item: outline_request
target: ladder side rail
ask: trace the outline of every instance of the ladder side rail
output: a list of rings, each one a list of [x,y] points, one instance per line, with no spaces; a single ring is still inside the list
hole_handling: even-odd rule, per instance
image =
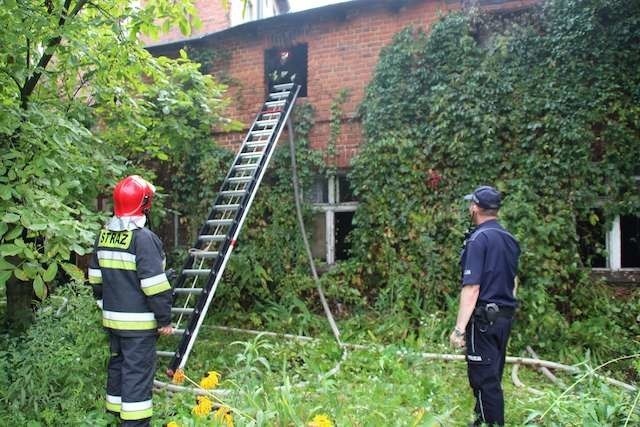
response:
[[[175,372],[175,362],[178,362],[177,368],[182,369],[186,363],[205,316],[222,276],[226,265],[235,246],[236,241],[242,226],[247,217],[248,212],[273,154],[279,138],[285,126],[286,121],[290,114],[300,89],[299,85],[290,92],[284,112],[280,117],[279,124],[272,135],[270,141],[267,154],[263,159],[259,168],[260,172],[258,176],[252,183],[251,191],[246,194],[243,198],[249,197],[236,214],[237,221],[231,228],[230,233],[233,237],[224,241],[224,252],[220,250],[220,254],[224,253],[224,257],[218,256],[216,263],[216,274],[211,274],[203,291],[206,296],[202,295],[197,304],[199,315],[192,315],[181,341],[178,350],[186,343],[186,349],[180,354],[176,353],[170,365],[170,371]]]
[[[233,160],[232,166],[227,173],[215,198],[206,219],[201,226],[198,235],[198,237],[191,247],[196,247],[199,240],[199,236],[205,234],[208,226],[207,224],[207,220],[214,218],[216,212],[215,207],[222,198],[220,193],[224,188],[228,181],[234,174],[233,166],[235,166],[241,158],[240,156],[245,148],[247,143],[251,136],[251,132],[255,127],[260,118],[263,113],[262,108],[261,111],[256,115],[252,124],[249,128],[241,145]],[[182,271],[192,267],[196,259],[197,258],[189,254],[183,265]],[[174,287],[179,288],[183,287],[186,279],[185,275],[181,273]],[[264,102],[261,107],[264,108]]]

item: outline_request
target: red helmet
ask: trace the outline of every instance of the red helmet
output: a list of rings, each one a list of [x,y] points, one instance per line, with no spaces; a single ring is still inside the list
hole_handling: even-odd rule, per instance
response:
[[[128,216],[140,216],[149,212],[155,192],[155,188],[153,185],[137,175],[132,175],[123,179],[116,184],[113,194],[114,210],[115,215],[119,217]]]

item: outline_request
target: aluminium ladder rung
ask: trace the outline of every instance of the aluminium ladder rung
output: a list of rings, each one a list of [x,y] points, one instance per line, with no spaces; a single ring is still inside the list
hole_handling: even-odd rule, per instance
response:
[[[239,209],[240,205],[238,204],[226,204],[222,205],[216,205],[214,206],[214,210],[219,211],[226,211],[235,210]]]
[[[289,90],[293,87],[294,83],[281,83],[283,84],[278,84],[273,86],[274,89],[277,90]]]
[[[207,276],[211,273],[211,269],[184,269],[181,273],[187,276]]]
[[[172,334],[173,335],[183,335],[185,331],[185,329],[180,329],[174,328]]]
[[[250,148],[264,147],[265,146],[268,144],[268,140],[264,140],[262,141],[248,141],[245,145],[245,147]]]
[[[234,221],[234,219],[212,219],[206,221],[206,224],[210,226],[228,226],[233,225]]]
[[[243,176],[239,177],[231,177],[226,181],[229,183],[239,184],[242,183],[247,183],[254,179],[253,178],[252,176]]]
[[[242,164],[233,166],[234,169],[237,170],[250,170],[255,169],[258,167],[258,163],[252,163],[250,164]]]
[[[263,156],[263,152],[250,152],[248,153],[242,153],[240,154],[240,158],[245,159],[254,159],[259,158]]]
[[[156,355],[162,357],[173,357],[175,354],[175,352],[171,351],[156,351]]]
[[[226,197],[238,197],[243,196],[247,193],[246,192],[245,190],[223,190],[225,191],[221,191],[219,194]]]
[[[178,294],[201,294],[203,291],[203,289],[194,287],[195,288],[174,288],[174,292]]]
[[[281,92],[274,92],[269,94],[269,97],[272,99],[283,99],[288,97],[289,96],[289,92],[288,91],[285,91]]]
[[[220,242],[224,241],[227,237],[227,235],[201,235],[197,237],[199,241],[210,242]]]
[[[266,120],[265,117],[267,116],[271,117],[275,117],[279,118],[282,113],[281,111],[265,111],[261,113],[261,117]]]
[[[197,258],[208,259],[216,258],[219,254],[219,252],[217,251],[208,251],[196,249],[195,248],[189,250],[189,255]]]
[[[278,120],[276,119],[268,119],[264,120],[261,120],[256,122],[256,126],[264,127],[269,126],[275,126],[278,122]]]
[[[264,103],[265,106],[269,108],[274,107],[278,107],[283,106],[286,104],[286,100],[282,99],[284,100],[270,101],[268,101]]]
[[[193,308],[186,308],[176,307],[172,307],[171,309],[171,313],[178,314],[191,314],[195,311],[194,310]]]
[[[252,131],[250,132],[251,136],[256,137],[266,136],[270,136],[273,132],[273,129],[268,129],[264,130],[258,130]]]

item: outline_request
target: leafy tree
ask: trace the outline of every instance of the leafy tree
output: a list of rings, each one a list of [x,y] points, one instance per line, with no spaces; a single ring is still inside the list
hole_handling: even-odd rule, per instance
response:
[[[2,148],[0,159],[0,286],[7,285],[7,319],[12,327],[19,329],[29,323],[32,292],[43,298],[61,270],[72,277],[82,279],[83,275],[73,264],[74,254],[84,254],[92,244],[94,232],[104,218],[94,209],[97,198],[122,174],[169,159],[169,154],[198,134],[209,133],[212,126],[219,122],[224,88],[200,72],[184,55],[177,59],[153,58],[138,40],[138,34],[155,35],[160,29],[178,25],[184,33],[190,31],[190,21],[197,25],[192,1],[148,0],[141,9],[124,0],[101,0],[27,1],[5,0],[0,12],[4,28],[0,36],[0,141]],[[174,164],[185,159],[180,155],[173,157]]]

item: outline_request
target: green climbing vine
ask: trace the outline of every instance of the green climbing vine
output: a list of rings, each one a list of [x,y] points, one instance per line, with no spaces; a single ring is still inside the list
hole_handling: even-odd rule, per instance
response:
[[[568,332],[567,341],[604,352],[628,350],[639,331],[633,316],[639,309],[637,300],[613,301],[605,291],[591,283],[589,269],[580,256],[577,224],[584,219],[605,224],[615,215],[639,212],[640,196],[633,177],[640,169],[640,74],[640,4],[597,0],[580,2],[560,1],[546,2],[542,7],[505,16],[474,12],[450,14],[435,24],[428,35],[418,29],[408,28],[397,35],[392,44],[384,49],[361,108],[367,142],[353,164],[351,179],[360,204],[354,220],[357,226],[352,237],[354,257],[361,264],[354,272],[362,278],[365,293],[373,296],[378,307],[411,313],[418,319],[422,313],[447,309],[457,293],[459,247],[468,221],[461,196],[482,183],[495,184],[506,196],[502,220],[519,238],[523,251],[520,273],[522,306],[518,341],[526,340],[540,347],[559,345],[558,332]],[[628,337],[628,345],[613,341],[607,336]]]
[[[337,167],[336,160],[337,151],[336,149],[336,145],[342,129],[343,111],[343,107],[349,96],[349,90],[343,88],[338,93],[332,102],[330,108],[330,122],[329,126],[330,132],[326,150],[327,175],[335,175]]]
[[[600,356],[629,351],[640,331],[635,318],[640,308],[632,290],[625,299],[614,298],[610,289],[592,283],[587,262],[580,255],[579,223],[606,224],[616,215],[639,212],[640,198],[633,176],[639,174],[640,106],[640,5],[617,1],[591,0],[578,3],[556,0],[534,9],[498,15],[469,12],[449,14],[433,25],[429,33],[413,28],[404,29],[382,53],[360,109],[366,140],[353,164],[349,179],[359,202],[350,239],[352,257],[321,277],[332,303],[348,311],[373,307],[418,327],[428,314],[453,317],[458,287],[458,257],[462,237],[469,223],[462,196],[479,184],[494,183],[506,196],[501,215],[503,223],[521,240],[520,294],[522,305],[514,338],[515,345],[531,344],[543,351],[563,351],[564,347],[585,348]],[[248,311],[255,327],[271,315],[303,327],[302,315],[312,310],[316,298],[295,219],[288,149],[279,148],[257,196],[224,280],[234,285],[219,288],[216,316],[233,317]],[[296,142],[302,188],[309,191],[314,175],[326,173],[340,132],[341,109],[349,94],[345,90],[332,102],[330,134],[326,153],[310,150],[307,137],[313,124],[313,109],[306,103],[295,108]],[[305,214],[308,221],[312,212],[307,204]]]

